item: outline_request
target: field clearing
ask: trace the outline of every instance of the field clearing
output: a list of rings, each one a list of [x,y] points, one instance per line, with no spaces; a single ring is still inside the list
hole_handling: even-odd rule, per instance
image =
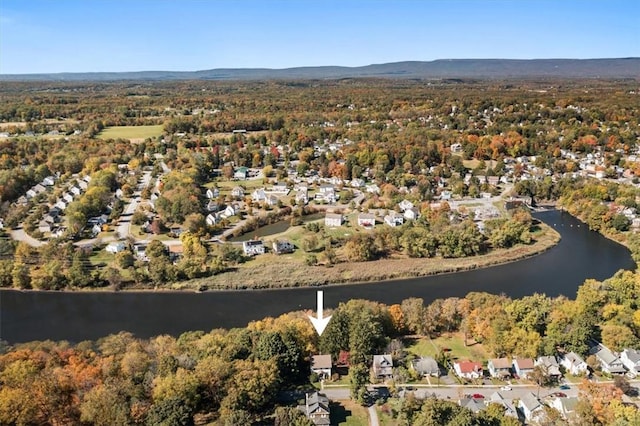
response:
[[[367,426],[369,423],[367,409],[353,401],[349,400],[342,400],[339,404],[333,403],[330,404],[331,416],[333,421],[337,422],[338,425],[351,426]]]
[[[118,139],[141,140],[162,135],[163,131],[163,125],[148,125],[146,126],[117,126],[107,127],[97,135],[97,137],[104,140],[111,139]]]
[[[445,348],[451,349],[449,353],[453,360],[465,360],[480,361],[488,359],[488,355],[482,344],[475,343],[472,339],[468,340],[468,345],[464,346],[464,338],[462,333],[447,333],[434,339],[422,338],[413,341],[407,348],[408,352],[418,355],[435,357],[438,351]]]

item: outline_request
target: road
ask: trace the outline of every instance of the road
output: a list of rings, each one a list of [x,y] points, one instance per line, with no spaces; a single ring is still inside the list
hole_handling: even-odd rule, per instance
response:
[[[117,235],[121,238],[126,238],[130,235],[131,219],[139,204],[142,190],[149,185],[151,178],[151,171],[144,171],[141,180],[133,194],[129,202],[125,207],[121,216],[120,216],[116,230]]]
[[[21,241],[33,247],[40,247],[47,243],[45,243],[30,236],[24,231],[22,224],[17,228],[8,230],[11,238],[17,241]]]

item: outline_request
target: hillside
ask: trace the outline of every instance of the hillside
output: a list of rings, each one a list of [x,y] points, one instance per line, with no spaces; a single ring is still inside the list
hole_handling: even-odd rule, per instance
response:
[[[281,69],[254,68],[240,69],[216,69],[187,72],[161,71],[119,72],[30,74],[0,74],[0,81],[104,81],[127,80],[257,80],[280,79],[331,79],[373,77],[383,78],[418,79],[466,78],[481,79],[561,78],[640,78],[640,58],[615,58],[613,59],[544,59],[522,60],[496,59],[463,59],[437,60],[428,62],[418,61],[410,61],[370,65],[359,67],[323,66],[315,67],[301,67]]]

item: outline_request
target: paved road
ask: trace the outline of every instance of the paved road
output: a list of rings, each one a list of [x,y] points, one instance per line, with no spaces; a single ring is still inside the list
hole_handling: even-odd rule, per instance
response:
[[[24,242],[33,247],[40,247],[47,243],[45,243],[30,236],[24,231],[22,224],[16,229],[9,229],[9,233],[14,240]]]
[[[148,186],[151,179],[151,171],[144,171],[142,175],[141,181],[137,186],[136,190],[134,191],[129,203],[125,207],[122,214],[118,220],[118,224],[116,230],[116,234],[121,238],[125,238],[130,235],[131,217],[136,210],[140,202],[141,191]]]
[[[376,409],[376,405],[372,405],[368,407],[369,421],[369,425],[372,426],[379,426],[379,421]]]

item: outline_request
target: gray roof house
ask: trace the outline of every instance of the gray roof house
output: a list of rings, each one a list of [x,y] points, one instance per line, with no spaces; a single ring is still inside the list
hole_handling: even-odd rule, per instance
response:
[[[537,358],[534,362],[534,366],[541,366],[545,372],[547,376],[558,379],[561,375],[558,362],[554,356],[542,356]]]
[[[518,415],[516,407],[513,404],[511,400],[506,399],[498,392],[494,392],[490,397],[488,401],[484,401],[487,405],[492,403],[502,405],[504,408],[504,415],[511,417],[518,418]]]
[[[573,375],[580,375],[585,374],[588,370],[588,366],[584,360],[577,354],[573,352],[569,352],[564,355],[559,363],[564,367],[565,367],[566,371]]]
[[[521,411],[527,422],[536,422],[539,417],[545,412],[541,403],[534,393],[530,392],[526,392],[521,398],[518,403],[518,407]]]
[[[258,240],[243,241],[243,250],[245,255],[252,256],[265,253],[265,248],[262,240]]]
[[[318,392],[315,392],[306,394],[305,399],[305,405],[298,408],[317,426],[326,426],[330,425],[330,413],[329,400],[325,395]]]
[[[590,349],[590,354],[594,355],[598,361],[602,369],[602,371],[611,374],[624,374],[626,371],[622,362],[613,352],[602,344],[599,343]]]
[[[393,361],[391,355],[386,354],[384,355],[374,355],[372,369],[373,367],[373,373],[376,378],[382,378],[382,379],[391,377],[393,374]]]
[[[411,362],[411,367],[419,374],[424,377],[429,376],[438,377],[440,374],[440,369],[435,359],[428,357],[422,357]]]
[[[629,370],[630,376],[634,377],[640,375],[640,351],[635,349],[626,349],[621,352],[620,359],[624,366]]]

